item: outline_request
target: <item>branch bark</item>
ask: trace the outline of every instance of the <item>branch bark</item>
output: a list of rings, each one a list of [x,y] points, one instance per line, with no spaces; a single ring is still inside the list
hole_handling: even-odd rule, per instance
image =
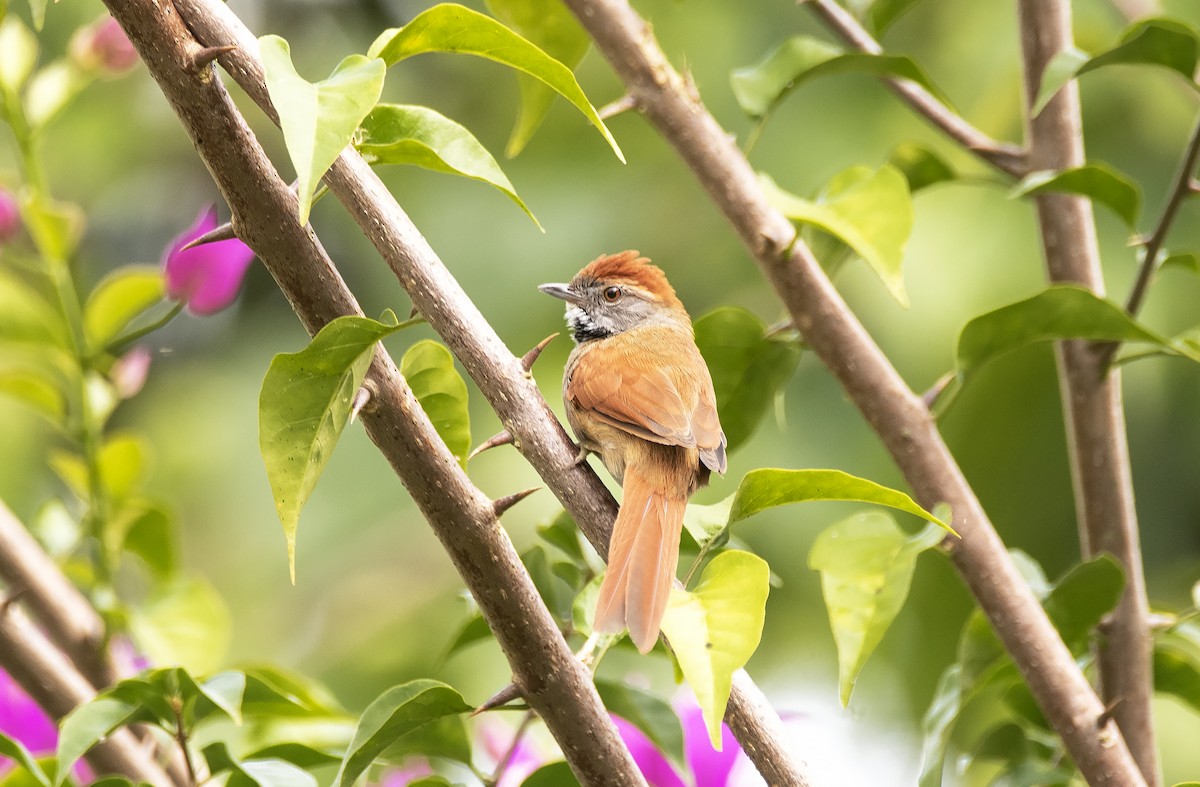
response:
[[[416,307],[461,362],[490,403],[521,452],[547,484],[601,556],[606,556],[617,504],[600,479],[586,463],[575,464],[576,449],[531,378],[488,323],[377,176],[355,150],[345,150],[324,179],[397,276]],[[782,723],[744,670],[736,673],[725,721],[764,778],[773,785],[806,785],[810,783],[802,764],[796,761],[783,742]],[[177,0],[176,4],[199,41],[209,46],[236,43],[239,49],[222,56],[218,62],[275,123],[277,118],[266,90],[255,37],[224,4],[201,0]]]
[[[1011,144],[997,142],[970,124],[922,86],[909,80],[885,76],[882,81],[917,113],[952,139],[987,163],[1017,179],[1024,177],[1029,171],[1025,151]],[[882,47],[851,14],[834,0],[805,0],[806,4],[818,15],[826,26],[857,51],[872,54],[882,54]]]
[[[57,566],[4,503],[0,501],[0,576],[42,623],[48,635],[96,688],[108,687],[118,676],[104,646],[104,623],[82,594],[65,578]]]
[[[1078,526],[1083,553],[1089,557],[1106,551],[1118,558],[1127,581],[1120,602],[1103,627],[1103,640],[1098,647],[1100,689],[1148,785],[1158,784],[1152,709],[1152,642],[1122,401],[1120,370],[1107,368],[1104,346],[1082,341],[1058,342],[1056,354],[1067,432]],[[1037,117],[1031,111],[1045,67],[1057,53],[1073,46],[1069,0],[1018,0],[1028,123],[1027,132],[1031,168],[1057,170],[1083,165],[1085,161],[1078,85],[1069,82]],[[1048,274],[1051,281],[1078,283],[1103,296],[1104,286],[1091,202],[1079,195],[1049,194],[1035,198]]]
[[[939,434],[926,406],[906,385],[851,312],[787,219],[769,206],[746,159],[666,59],[649,28],[625,0],[566,0],[624,83],[640,109],[681,156],[734,227],[785,304],[806,342],[831,370],[889,450],[923,506],[949,502],[961,541],[946,543],[954,563],[1021,672],[1042,709],[1090,784],[1126,787],[1145,784],[1119,732],[1109,722],[1096,695],[1019,573]]]
[[[368,434],[390,463],[454,562],[504,651],[525,699],[541,715],[580,781],[587,785],[636,785],[645,783],[596,694],[589,671],[572,655],[494,514],[491,501],[472,484],[449,452],[390,358],[379,348],[368,375],[375,389],[373,409],[362,417]],[[277,174],[210,66],[193,68],[195,55],[203,49],[181,21],[173,4],[159,0],[108,0],[109,10],[123,27],[175,111],[234,214],[234,226],[272,274],[310,334],[337,316],[362,312],[310,228],[298,226],[296,198]]]
[[[60,720],[77,706],[94,698],[97,692],[89,682],[70,662],[29,620],[16,603],[10,601],[0,605],[0,664],[37,704],[56,720]],[[85,757],[99,774],[117,774],[125,776],[135,782],[144,782],[161,787],[175,787],[173,781],[129,730],[119,730],[93,748]]]

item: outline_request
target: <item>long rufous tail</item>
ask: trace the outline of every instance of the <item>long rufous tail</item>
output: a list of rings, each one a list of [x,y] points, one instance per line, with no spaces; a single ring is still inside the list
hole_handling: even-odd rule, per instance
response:
[[[622,500],[610,544],[607,572],[601,584],[594,622],[595,630],[606,633],[618,633],[628,627],[633,642],[641,653],[647,653],[656,643],[677,566],[682,522],[686,504],[686,493],[666,494],[648,480],[644,469],[636,463],[625,468]]]

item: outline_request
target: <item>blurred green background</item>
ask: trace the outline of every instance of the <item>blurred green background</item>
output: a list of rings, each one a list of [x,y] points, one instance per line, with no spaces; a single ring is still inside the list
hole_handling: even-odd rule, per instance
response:
[[[300,521],[296,586],[289,585],[284,544],[257,449],[258,386],[273,354],[302,348],[307,337],[263,269],[254,267],[238,305],[210,319],[182,318],[154,338],[156,354],[146,391],[119,412],[119,423],[148,434],[157,452],[152,485],[180,517],[185,564],[214,583],[233,613],[232,663],[278,661],[325,680],[351,709],[359,709],[386,687],[416,677],[440,677],[478,703],[508,681],[504,661],[494,644],[478,645],[443,664],[442,653],[469,610],[452,567],[393,475],[359,428],[349,429]],[[779,304],[728,226],[675,155],[641,117],[629,112],[609,122],[629,161],[623,167],[579,114],[560,101],[524,154],[502,166],[547,231],[543,236],[504,196],[480,184],[408,168],[382,172],[398,199],[510,348],[519,354],[562,325],[562,305],[536,292],[537,283],[564,280],[598,254],[634,247],[663,267],[695,318],[721,305],[742,305],[770,323],[781,317]],[[842,76],[804,85],[778,110],[753,151],[752,162],[796,194],[814,194],[833,174],[858,163],[878,166],[897,143],[920,140],[974,177],[920,193],[905,265],[911,308],[903,311],[860,262],[839,275],[839,288],[911,385],[921,391],[951,367],[957,331],[969,317],[1036,292],[1044,281],[1033,212],[969,156],[950,146],[868,77]],[[741,535],[784,581],[770,596],[764,642],[748,668],[786,719],[796,750],[823,784],[913,784],[920,756],[920,719],[972,602],[944,557],[921,557],[909,602],[862,675],[848,710],[837,702],[836,657],[815,573],[805,563],[814,534],[855,508],[816,504],[774,510],[738,527]],[[53,191],[88,208],[91,220],[80,258],[90,283],[120,263],[157,260],[163,248],[218,193],[152,81],[141,68],[124,80],[96,85],[52,127],[45,145]],[[1006,543],[1036,556],[1053,578],[1079,558],[1052,351],[1040,346],[1005,357],[979,374],[943,420],[946,437]],[[1126,368],[1127,420],[1151,600],[1165,609],[1183,608],[1200,566],[1200,370],[1183,361],[1150,359]],[[895,24],[884,41],[889,50],[915,55],[966,118],[998,139],[1020,140],[1022,127],[1015,5],[984,0],[926,0]],[[822,34],[808,10],[790,1],[655,0],[637,3],[675,65],[687,67],[717,120],[744,141],[751,127],[734,102],[727,77],[792,34]],[[1166,71],[1107,69],[1082,80],[1088,155],[1118,167],[1140,182],[1146,195],[1142,231],[1152,227],[1197,107],[1196,97]],[[728,496],[746,470],[758,467],[832,467],[905,488],[884,450],[821,364],[805,354],[778,407],[698,502]],[[347,52],[363,51],[382,28],[404,23],[428,4],[403,2],[238,2],[230,3],[255,32],[284,35],[304,76],[321,79]],[[431,106],[468,127],[499,157],[518,107],[515,78],[501,67],[476,59],[426,55],[390,70],[384,99]],[[27,520],[58,487],[41,460],[50,436],[23,409],[0,399],[0,496]],[[369,314],[410,308],[404,292],[334,199],[314,210],[313,225]],[[1200,718],[1172,700],[1158,701],[1158,725],[1167,783],[1200,776]],[[1169,335],[1197,323],[1200,281],[1182,270],[1162,274],[1144,312],[1145,321]],[[496,497],[539,483],[514,450],[502,447],[471,461],[470,475]],[[1109,290],[1123,300],[1135,267],[1125,227],[1101,207],[1097,220]],[[1077,42],[1090,52],[1112,45],[1124,23],[1104,0],[1076,2]],[[42,45],[57,56],[74,28],[103,11],[91,1],[50,5]],[[518,549],[532,543],[534,527],[558,512],[554,497],[544,490],[505,516]],[[580,81],[597,107],[621,96],[620,84],[594,51],[579,68]],[[561,336],[534,368],[543,391],[558,413],[560,372],[571,343]],[[287,180],[292,178],[277,131],[240,95],[236,96]],[[669,693],[671,669],[662,658],[636,660],[620,654],[610,666],[636,670]],[[1200,249],[1199,207],[1191,202],[1176,222],[1171,248]],[[500,429],[482,396],[472,387],[472,430],[476,443]],[[1200,12],[1195,0],[1176,0],[1165,10],[1196,25]],[[432,332],[423,326],[388,340],[394,353]],[[11,146],[0,147],[0,173],[15,172]]]

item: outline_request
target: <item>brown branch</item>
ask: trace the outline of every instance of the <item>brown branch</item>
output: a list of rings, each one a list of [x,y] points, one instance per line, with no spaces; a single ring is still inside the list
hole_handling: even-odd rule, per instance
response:
[[[97,688],[109,686],[118,676],[104,646],[105,630],[103,622],[86,598],[67,580],[51,557],[46,553],[6,505],[0,502],[0,576],[13,592],[20,593],[22,601],[40,621],[50,639],[69,657],[79,671]]]
[[[601,556],[606,555],[617,503],[593,470],[585,463],[576,463],[576,449],[519,360],[509,351],[373,171],[354,150],[344,150],[324,180],[385,259],[413,301],[414,306],[453,351],[488,400],[525,457],[563,505]],[[784,745],[780,720],[745,673],[737,674],[725,721],[768,783],[783,785],[808,785],[808,778]],[[271,119],[278,122],[263,83],[261,64],[251,55],[256,46],[253,35],[224,4],[205,0],[177,0],[177,5],[200,42],[236,41],[240,48],[218,60]]]
[[[909,389],[839,295],[786,218],[769,206],[749,163],[668,62],[647,25],[624,0],[566,0],[646,116],[677,151],[732,224],[783,301],[805,341],[836,376],[885,445],[924,506],[946,501],[953,509],[955,526],[963,539],[947,543],[952,560],[1023,675],[1039,705],[1092,785],[1130,787],[1144,783],[1118,730],[1096,727],[1104,708],[1014,564],[954,460],[921,399]]]
[[[582,784],[645,784],[598,698],[587,669],[572,655],[493,512],[491,501],[470,482],[435,430],[390,357],[379,348],[367,376],[374,382],[373,408],[362,417],[368,435],[385,456],[435,532],[474,597],[507,658],[525,699],[541,715]],[[180,20],[172,3],[161,0],[108,0],[109,9],[126,32],[177,115],[232,210],[238,235],[252,248],[279,285],[311,335],[336,316],[361,314],[360,308],[310,229],[298,226],[296,197],[279,177],[220,82],[209,73],[197,76],[189,70],[192,53],[202,48]],[[212,45],[234,42],[228,37]]]
[[[1108,368],[1102,347],[1084,341],[1065,341],[1055,347],[1066,426],[1081,549],[1086,557],[1111,552],[1123,566],[1127,583],[1098,652],[1101,697],[1107,705],[1119,700],[1112,714],[1147,784],[1158,784],[1152,708],[1152,641],[1122,402],[1120,370]],[[1068,83],[1036,118],[1031,111],[1045,67],[1056,54],[1073,46],[1070,0],[1021,0],[1017,3],[1023,56],[1030,166],[1037,170],[1057,170],[1080,166],[1085,160],[1078,83]],[[1078,283],[1103,296],[1104,286],[1091,202],[1082,196],[1066,194],[1039,195],[1035,201],[1049,280]]]
[[[57,721],[76,707],[94,698],[96,694],[94,687],[70,662],[29,620],[16,603],[0,604],[0,664],[34,701]],[[170,787],[175,784],[129,730],[118,730],[94,747],[85,757],[99,774],[121,774],[134,781]]]
[[[1025,159],[1025,152],[1013,145],[997,142],[970,124],[922,86],[909,80],[885,76],[883,80],[891,90],[927,121],[982,160],[1019,180],[1031,171]],[[811,8],[828,28],[857,51],[872,54],[882,54],[883,48],[854,17],[834,0],[806,0],[805,5]]]

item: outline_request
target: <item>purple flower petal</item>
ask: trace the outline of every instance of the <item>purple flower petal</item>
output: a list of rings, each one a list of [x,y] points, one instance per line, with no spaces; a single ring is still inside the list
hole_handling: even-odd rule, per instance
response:
[[[0,731],[21,743],[35,755],[41,755],[54,752],[57,744],[57,731],[53,722],[42,710],[16,683],[6,672],[0,670]],[[0,763],[7,763],[8,759],[0,757]]]
[[[193,226],[174,240],[166,252],[164,263],[166,291],[169,298],[183,302],[191,313],[198,315],[209,315],[228,307],[236,297],[254,254],[241,240],[233,239],[206,244],[182,251],[186,244],[217,227],[215,206],[210,206],[202,212]]]
[[[686,704],[680,703],[677,707],[684,731],[685,754],[691,771],[695,779],[695,787],[728,787],[730,774],[742,752],[729,727],[722,722],[722,751],[718,752],[712,747],[702,712],[690,697]]]
[[[616,715],[611,716],[635,763],[651,787],[685,787],[685,784],[667,759],[640,729]]]
[[[19,207],[16,198],[6,190],[0,187],[0,245],[10,242],[20,234],[22,224]]]

